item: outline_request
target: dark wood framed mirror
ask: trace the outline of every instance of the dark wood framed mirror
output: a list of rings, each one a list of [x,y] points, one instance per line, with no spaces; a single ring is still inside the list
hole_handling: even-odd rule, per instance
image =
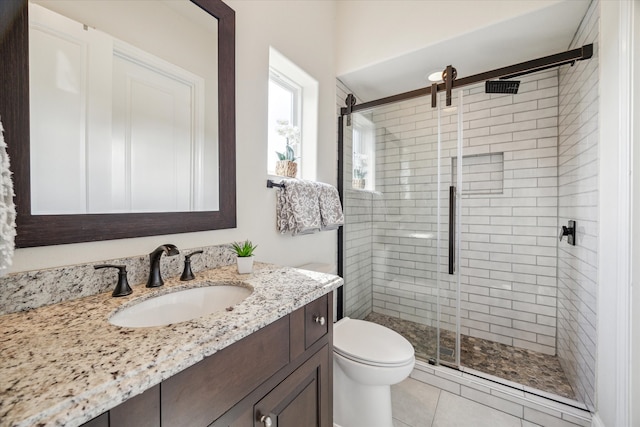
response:
[[[236,227],[235,118],[235,12],[220,0],[190,0],[217,20],[218,72],[218,137],[219,211],[162,212],[140,213],[70,214],[34,215],[31,208],[30,123],[29,88],[29,31],[28,0],[5,0],[0,3],[0,117],[4,126],[4,134],[13,174],[17,215],[16,247],[30,247],[181,233],[230,228]]]

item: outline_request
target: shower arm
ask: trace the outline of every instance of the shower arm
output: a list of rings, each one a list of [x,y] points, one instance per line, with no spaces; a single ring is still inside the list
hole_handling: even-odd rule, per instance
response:
[[[593,55],[593,44],[589,44],[578,48],[516,64],[458,79],[451,79],[451,88],[453,89],[493,79],[507,79],[532,73],[567,64],[573,65],[576,61],[580,61],[590,59]],[[341,108],[340,113],[341,116],[350,116],[351,113],[372,108],[378,106],[428,95],[432,95],[432,107],[434,96],[432,93],[434,87],[438,93],[447,90],[446,83],[439,83],[423,88],[399,94],[360,104],[353,104],[354,98],[350,98],[350,105]]]

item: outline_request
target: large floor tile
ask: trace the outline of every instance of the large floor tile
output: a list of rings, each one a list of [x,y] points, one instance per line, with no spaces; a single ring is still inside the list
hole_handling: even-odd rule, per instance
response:
[[[433,420],[435,413],[439,395],[441,391],[439,389],[408,377],[407,379],[402,382],[391,387],[393,416],[397,420],[411,427],[419,427],[430,426]]]
[[[516,417],[453,394],[445,391],[441,392],[432,427],[521,427],[521,420]],[[430,424],[423,424],[424,427]]]

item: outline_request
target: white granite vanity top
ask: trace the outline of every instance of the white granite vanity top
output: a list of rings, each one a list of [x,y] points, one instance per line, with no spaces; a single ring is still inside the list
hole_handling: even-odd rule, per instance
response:
[[[340,286],[343,280],[337,276],[257,263],[252,274],[237,275],[235,265],[197,272],[195,281],[181,283],[178,278],[166,279],[163,288],[148,289],[141,285],[133,287],[134,293],[126,297],[112,298],[110,292],[22,312],[0,316],[0,426],[78,426],[218,351]],[[139,299],[182,288],[193,287],[204,281],[228,283],[243,283],[253,288],[253,293],[231,311],[215,313],[189,321],[161,327],[125,328],[111,325],[107,319],[118,308]]]

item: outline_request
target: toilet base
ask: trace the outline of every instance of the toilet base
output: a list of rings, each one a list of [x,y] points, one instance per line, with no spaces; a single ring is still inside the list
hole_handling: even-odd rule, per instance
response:
[[[390,385],[362,385],[351,380],[343,371],[339,364],[334,361],[334,423],[342,427],[393,427],[392,414]]]

